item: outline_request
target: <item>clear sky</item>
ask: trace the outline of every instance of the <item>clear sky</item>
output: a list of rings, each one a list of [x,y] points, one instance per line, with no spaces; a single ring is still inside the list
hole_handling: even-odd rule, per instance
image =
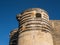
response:
[[[35,7],[40,8],[41,8],[45,9],[48,13],[50,17],[50,19],[56,20],[60,20],[60,0],[0,0],[0,45],[8,45],[9,43],[9,35],[10,31],[18,27],[18,23],[16,19],[16,14],[20,13],[24,10],[31,8],[37,8]]]

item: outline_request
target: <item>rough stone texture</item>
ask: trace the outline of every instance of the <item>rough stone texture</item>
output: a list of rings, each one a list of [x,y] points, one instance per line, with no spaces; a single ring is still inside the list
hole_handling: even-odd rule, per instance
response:
[[[25,11],[24,12],[24,13],[17,15],[17,19],[19,23],[19,27],[17,28],[19,28],[18,32],[19,30],[18,34],[19,32],[18,39],[18,45],[53,45],[53,41],[52,36],[50,30],[51,32],[52,28],[49,22],[49,17],[47,13],[45,13],[47,12],[42,9],[38,8],[31,8],[33,9],[29,9]]]
[[[17,43],[18,39],[18,29],[14,29],[14,30],[10,32],[10,40],[9,45],[17,45],[18,41]]]
[[[53,37],[54,45],[60,45],[60,20],[50,20],[50,24],[51,23],[53,28],[52,33]],[[10,41],[11,39],[12,34],[14,37],[14,32],[17,32],[15,31],[17,30],[13,30],[10,34]],[[18,33],[16,33],[16,34],[17,34]],[[28,37],[27,36],[27,38],[28,38]],[[36,38],[36,37],[35,36],[35,38]],[[12,40],[13,40],[13,39],[12,38]],[[38,40],[37,39],[37,41],[38,41]],[[50,40],[49,39],[49,41],[50,41]],[[16,41],[15,40],[15,42],[16,42]],[[29,42],[29,41],[28,40],[28,42]],[[13,42],[12,41],[12,43],[13,43]],[[11,45],[11,44],[10,43],[10,45]],[[15,45],[16,45],[16,44],[15,43]]]
[[[22,32],[19,36],[18,45],[53,45],[53,42],[51,34],[49,32],[45,32],[40,30],[34,30],[30,31],[27,31],[23,33]]]
[[[50,20],[51,25],[52,23],[53,29],[54,29],[52,34],[53,34],[54,45],[60,45],[60,20]]]

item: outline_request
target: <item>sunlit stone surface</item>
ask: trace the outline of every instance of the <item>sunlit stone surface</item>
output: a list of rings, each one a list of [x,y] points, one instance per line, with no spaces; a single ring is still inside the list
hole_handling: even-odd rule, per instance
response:
[[[45,10],[38,8],[34,8],[26,10],[20,14],[19,13],[16,17],[18,21],[19,25],[20,26],[16,29],[12,31],[11,30],[10,37],[10,43],[8,44],[13,45],[60,45],[60,20],[49,20],[49,18],[48,14]]]

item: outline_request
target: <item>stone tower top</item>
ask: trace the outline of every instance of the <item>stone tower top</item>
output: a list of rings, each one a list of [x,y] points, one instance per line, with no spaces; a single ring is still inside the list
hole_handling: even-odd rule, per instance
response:
[[[46,11],[40,8],[31,8],[31,9],[28,9],[21,13],[22,13],[17,15],[17,19],[19,23],[20,33],[21,31],[25,31],[25,30],[42,30],[41,27],[44,27],[44,30],[45,30],[45,27],[47,27],[50,28],[51,27],[49,23],[49,17]],[[45,26],[46,24],[47,26]],[[49,31],[50,29],[48,29]],[[35,28],[37,28],[35,29]],[[45,27],[44,27],[45,26]],[[47,28],[46,28],[47,29]]]
[[[46,11],[42,9],[38,8],[32,8],[27,10],[26,10],[20,14],[16,16],[18,17],[17,18],[19,22],[19,28],[18,33],[19,31],[19,36],[17,37],[19,37],[18,41],[18,45],[41,45],[39,44],[44,45],[53,45],[53,43],[51,34],[51,30],[52,30],[51,26],[49,22],[49,17]],[[38,42],[38,40],[39,40],[39,41]]]
[[[25,12],[36,11],[38,13],[43,12],[47,13],[48,12],[43,9],[39,8],[31,8],[24,11]]]
[[[31,8],[29,9],[28,9],[22,12],[21,14],[17,15],[17,19],[20,20],[22,16],[28,15],[31,14],[33,14],[30,16],[35,17],[36,17],[44,19],[48,21],[49,21],[49,18],[48,13],[44,10],[40,8]]]

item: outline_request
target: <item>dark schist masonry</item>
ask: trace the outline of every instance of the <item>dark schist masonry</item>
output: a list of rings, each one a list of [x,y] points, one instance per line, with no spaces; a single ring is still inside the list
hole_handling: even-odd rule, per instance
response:
[[[52,36],[53,39],[52,40],[54,41],[52,42],[53,44],[52,45],[60,45],[60,20],[49,20],[49,16],[48,16],[48,13],[44,10],[39,8],[32,8],[24,11],[23,13],[20,14],[18,14],[16,18],[17,18],[17,21],[19,22],[19,25],[17,29],[15,29],[14,30],[10,32],[10,41],[9,41],[9,45],[20,45],[21,41],[20,41],[20,38],[24,37],[24,36],[31,35],[29,33],[25,35],[25,31],[27,33],[27,32],[30,32],[33,31],[33,33],[32,33],[33,37],[32,37],[34,39],[35,37],[33,33],[34,33],[34,31],[37,31],[37,30],[40,31],[41,30],[42,33],[44,32],[44,34],[46,33],[47,34],[47,33],[50,33]],[[33,45],[34,45],[35,41],[31,40],[29,40],[34,42]],[[23,40],[25,40],[24,38],[23,38],[23,40],[22,40],[24,42]],[[48,43],[46,45],[49,45]],[[39,34],[40,35],[40,33]],[[49,40],[47,42],[48,42]],[[49,35],[48,35],[49,36]],[[28,38],[27,38],[28,39]],[[27,40],[26,40],[27,41]],[[20,42],[19,41],[20,41]],[[29,42],[30,43],[30,42]],[[42,43],[43,43],[43,42]],[[23,44],[23,43],[22,43]],[[30,45],[30,44],[29,45]],[[39,45],[39,44],[38,44]],[[43,45],[43,44],[42,45]],[[51,45],[51,44],[50,45]]]

